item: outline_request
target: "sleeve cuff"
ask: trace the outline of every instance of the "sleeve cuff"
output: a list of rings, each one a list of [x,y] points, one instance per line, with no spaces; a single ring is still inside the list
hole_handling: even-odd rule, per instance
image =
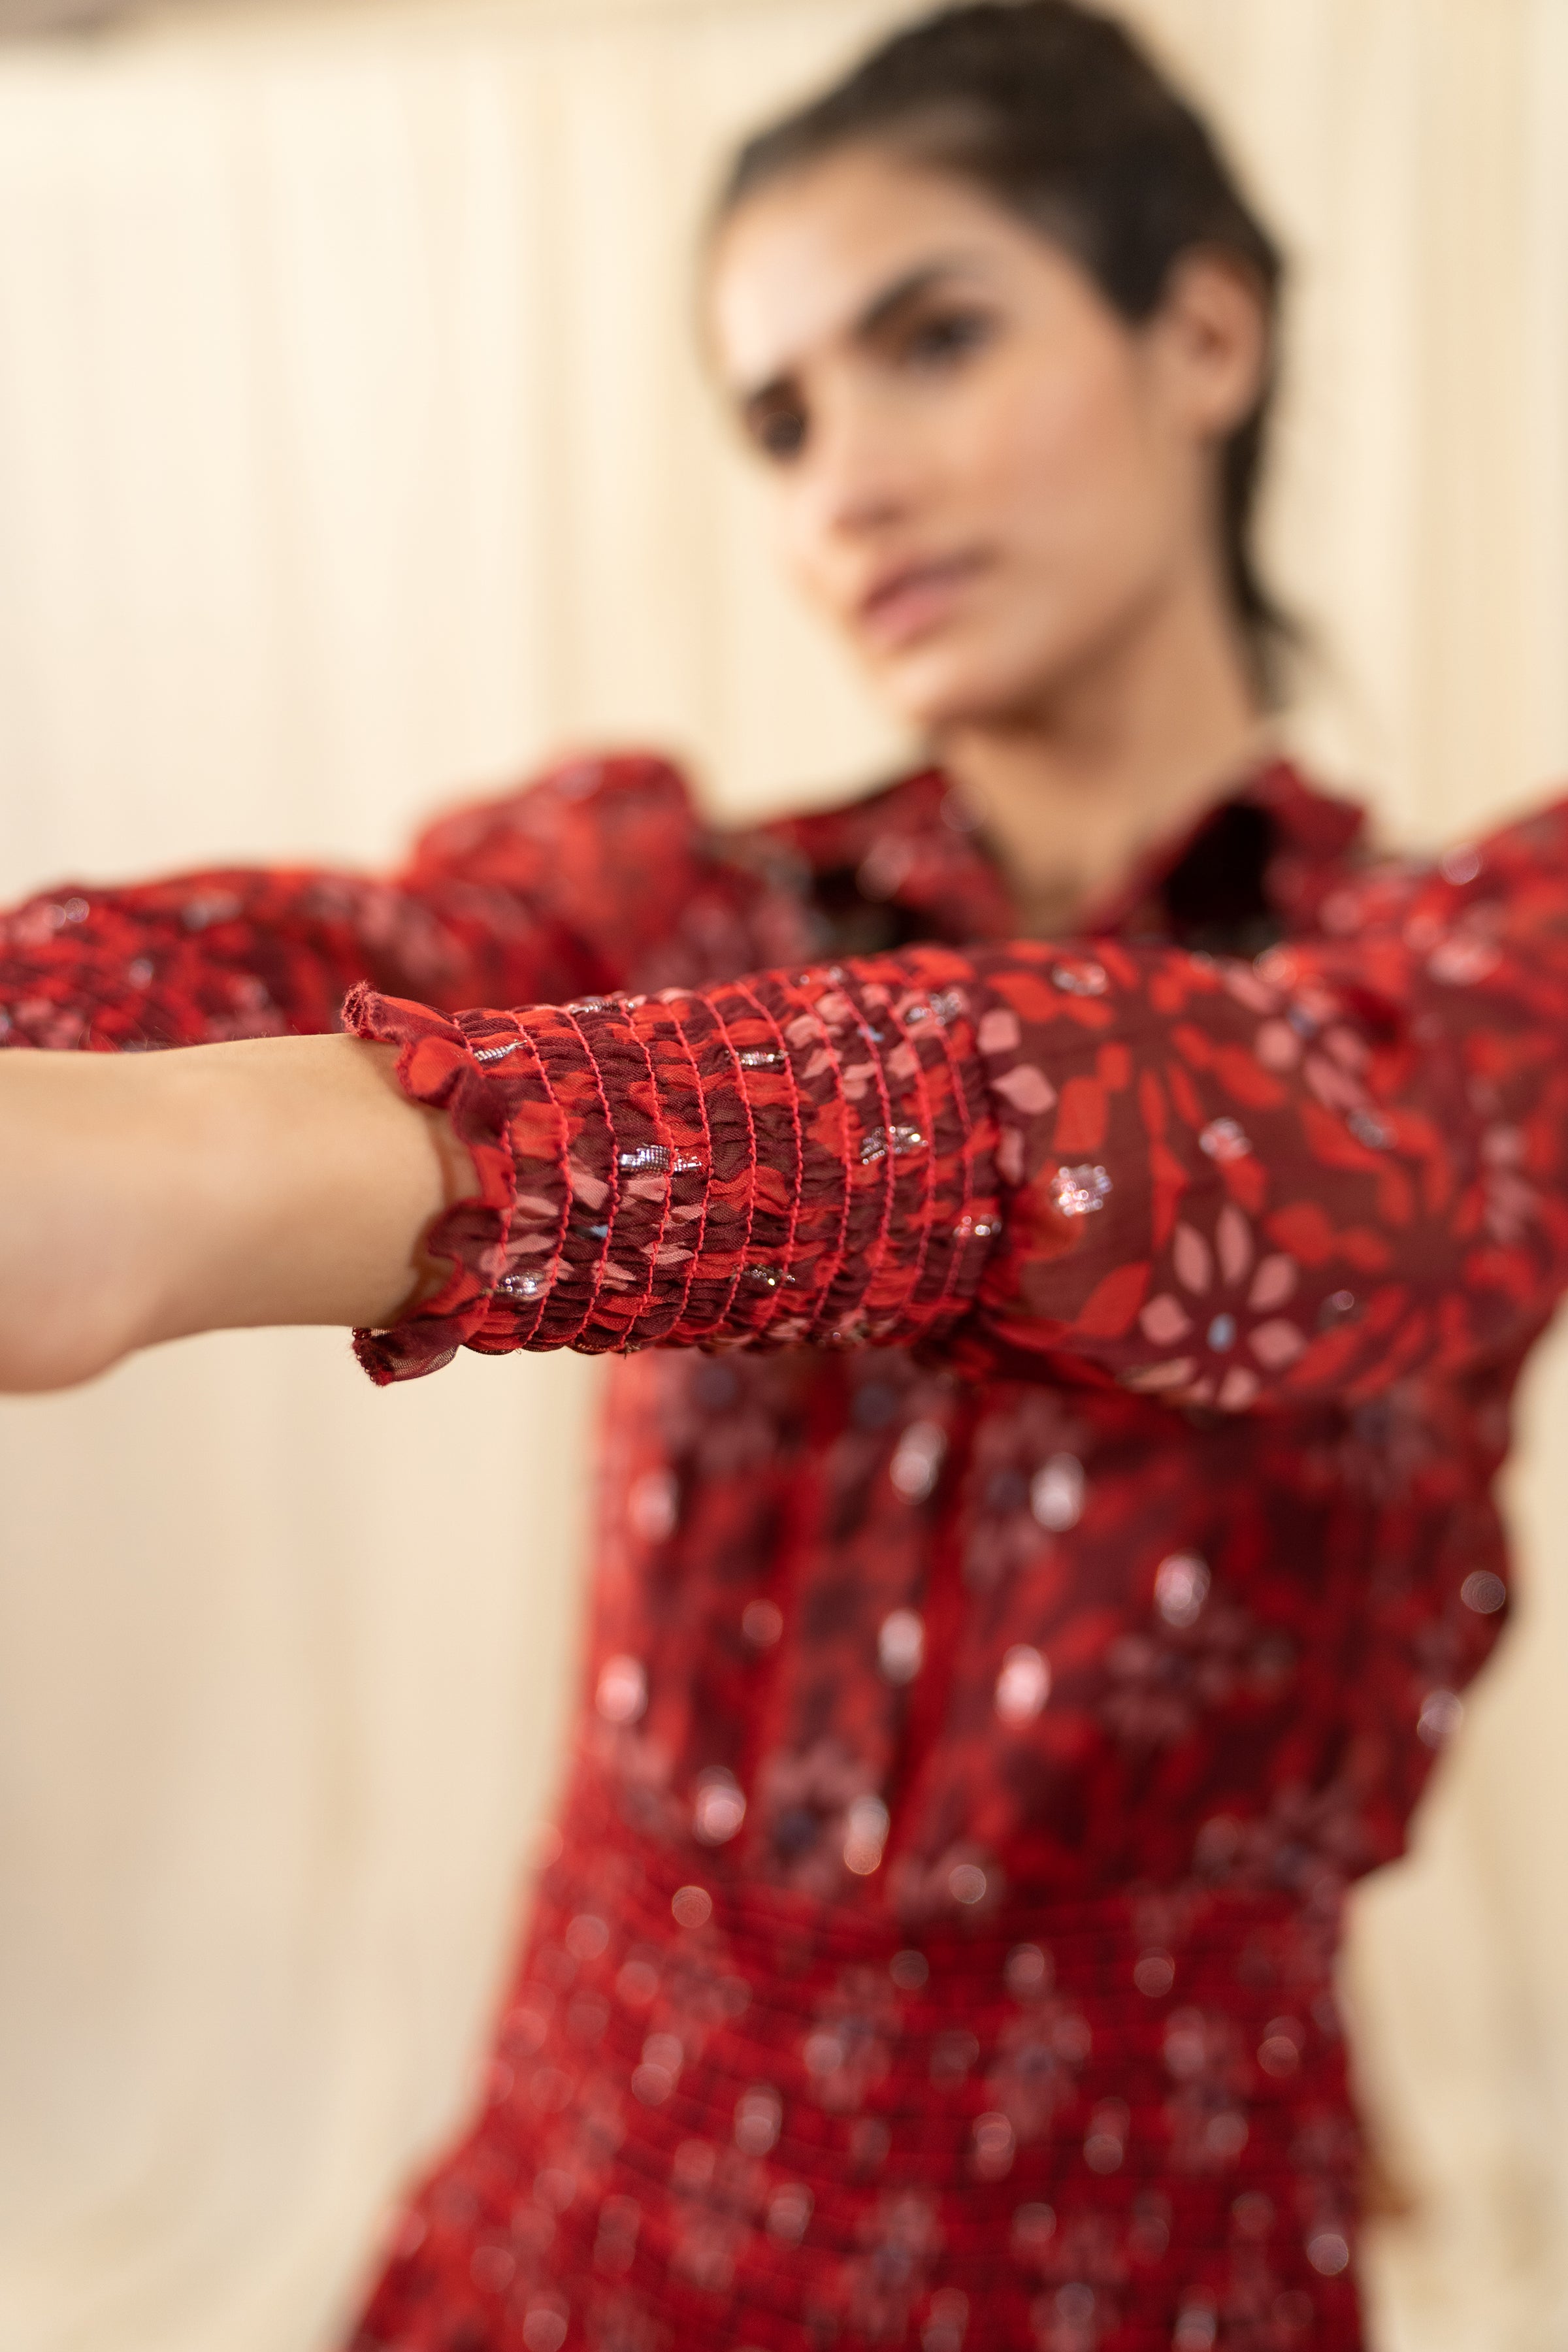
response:
[[[474,1160],[479,1194],[438,1220],[426,1245],[455,1269],[437,1295],[391,1331],[355,1336],[360,1360],[378,1382],[433,1370],[462,1345],[485,1352],[563,1348],[602,1353],[654,1345],[746,1346],[917,1344],[952,1324],[971,1305],[998,1223],[994,1127],[975,1059],[971,967],[946,950],[924,950],[889,964],[847,965],[684,991],[444,1018],[418,1006],[357,991],[344,1016],[354,1034],[398,1045],[397,1077],[411,1100],[446,1111]]]
[[[445,1212],[431,1228],[426,1245],[429,1255],[451,1261],[451,1275],[432,1297],[390,1330],[354,1332],[353,1345],[360,1363],[379,1386],[439,1370],[479,1332],[499,1281],[504,1278],[506,1243],[516,1205],[517,1185],[510,1132],[512,1108],[506,1088],[491,1077],[460,1024],[412,1003],[384,996],[363,985],[348,997],[342,1018],[351,1034],[397,1046],[396,1077],[410,1102],[444,1111],[470,1155],[479,1186],[477,1194]]]

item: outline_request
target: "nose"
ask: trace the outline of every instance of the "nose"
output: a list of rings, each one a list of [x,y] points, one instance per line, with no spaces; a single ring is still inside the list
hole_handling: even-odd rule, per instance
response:
[[[862,542],[882,535],[908,520],[918,491],[910,456],[886,406],[862,397],[837,401],[816,417],[810,459],[802,486],[810,532],[827,545]]]

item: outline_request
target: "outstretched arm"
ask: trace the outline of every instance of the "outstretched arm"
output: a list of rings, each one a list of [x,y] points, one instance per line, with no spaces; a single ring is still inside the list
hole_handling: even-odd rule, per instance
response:
[[[51,1104],[47,1069],[0,1060],[0,1376],[25,1385],[81,1377],[125,1348],[216,1323],[354,1320],[364,1362],[379,1380],[431,1370],[457,1348],[923,1343],[966,1368],[1108,1382],[1231,1411],[1366,1394],[1425,1365],[1454,1369],[1521,1344],[1552,1309],[1568,1270],[1568,819],[1552,810],[1434,874],[1391,867],[1346,898],[1336,934],[1250,963],[1108,941],[1069,951],[1028,942],[963,955],[937,947],[712,987],[447,1018],[363,992],[350,1008],[362,1040],[294,1041],[77,1066]]]

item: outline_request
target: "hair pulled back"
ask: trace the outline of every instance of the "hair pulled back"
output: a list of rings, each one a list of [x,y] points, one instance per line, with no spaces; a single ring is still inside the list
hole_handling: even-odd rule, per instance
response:
[[[921,19],[877,47],[836,86],[754,135],[739,150],[719,196],[720,224],[762,187],[851,145],[887,144],[923,164],[961,176],[1070,252],[1127,322],[1141,325],[1158,310],[1176,262],[1197,249],[1228,257],[1257,286],[1273,345],[1284,272],[1281,252],[1251,208],[1207,127],[1120,23],[1074,0],[974,0]],[[1253,534],[1275,383],[1271,363],[1256,405],[1228,436],[1222,454],[1220,524],[1227,584],[1262,686],[1271,688],[1293,628],[1261,579]]]

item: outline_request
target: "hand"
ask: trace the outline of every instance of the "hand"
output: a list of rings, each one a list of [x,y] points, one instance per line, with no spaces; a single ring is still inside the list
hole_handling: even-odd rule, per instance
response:
[[[388,1326],[437,1286],[447,1269],[426,1255],[422,1239],[441,1209],[473,1191],[470,1165],[443,1117],[410,1105],[395,1086],[391,1049],[335,1036],[268,1040],[132,1056],[0,1053],[0,1391],[62,1388],[93,1377],[132,1349],[206,1328],[289,1323]]]

